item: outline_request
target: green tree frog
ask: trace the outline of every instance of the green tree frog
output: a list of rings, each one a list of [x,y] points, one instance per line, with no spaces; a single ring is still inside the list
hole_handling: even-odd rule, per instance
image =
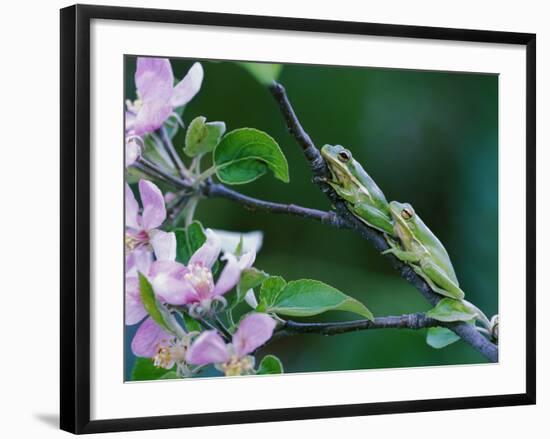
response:
[[[327,145],[322,146],[321,152],[332,174],[332,180],[327,181],[340,197],[345,200],[348,208],[354,215],[369,226],[387,234],[393,237],[394,229],[388,203],[383,193],[374,181],[358,162],[353,158],[350,151],[340,145]]]
[[[401,260],[410,263],[416,272],[426,280],[433,290],[444,296],[459,300],[464,299],[464,292],[460,289],[459,284],[447,251],[439,240],[430,230],[416,213],[410,204],[392,201],[389,206],[390,212],[394,222],[394,233],[401,240],[402,249],[390,241],[391,248],[382,253],[391,253]]]

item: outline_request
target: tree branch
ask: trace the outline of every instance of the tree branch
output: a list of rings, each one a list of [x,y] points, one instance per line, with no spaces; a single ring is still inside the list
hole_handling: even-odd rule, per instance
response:
[[[331,187],[325,181],[331,176],[324,160],[316,146],[301,125],[289,101],[284,86],[275,82],[269,88],[274,97],[285,120],[290,133],[301,147],[313,173],[315,182],[332,203],[337,214],[342,228],[349,228],[354,230],[364,238],[371,242],[376,249],[381,252],[389,248],[383,234],[369,227],[353,215]],[[460,322],[447,326],[466,342],[476,349],[492,362],[498,362],[498,347],[492,343],[478,332],[473,325],[464,322]],[[386,257],[403,278],[417,288],[420,292],[433,307],[443,298],[431,289],[424,279],[417,274],[409,265],[404,263],[389,253]]]
[[[287,321],[279,328],[270,341],[274,341],[286,336],[301,334],[313,334],[329,336],[365,330],[378,329],[390,329],[388,328],[416,330],[433,327],[444,327],[450,329],[466,341],[490,360],[494,354],[493,344],[480,334],[476,328],[472,325],[461,322],[442,322],[428,317],[423,313],[415,313],[396,316],[377,317],[372,321],[366,319],[346,322],[322,323],[304,323],[292,321]],[[496,351],[497,355],[494,361],[498,361],[498,351]],[[473,334],[477,332],[477,336]]]
[[[293,204],[285,204],[266,201],[244,195],[221,184],[209,183],[203,188],[203,194],[208,197],[215,198],[222,198],[230,200],[240,204],[247,209],[253,211],[259,211],[280,214],[284,214],[317,220],[323,223],[331,225],[335,227],[341,227],[340,220],[334,212],[317,210]]]
[[[279,214],[283,214],[301,217],[309,219],[313,219],[340,229],[345,226],[337,215],[331,211],[323,211],[305,207],[294,204],[286,204],[267,201],[245,195],[233,190],[222,184],[209,181],[205,183],[198,188],[194,188],[191,184],[183,180],[168,174],[153,163],[142,157],[133,165],[142,172],[150,176],[161,180],[173,186],[178,189],[184,189],[198,191],[204,196],[210,198],[221,198],[230,200],[239,204],[251,211],[258,211]]]
[[[445,325],[443,323],[428,317],[423,313],[415,313],[398,316],[377,317],[373,320],[369,320],[365,319],[345,322],[325,323],[304,323],[288,320],[279,328],[275,334],[276,338],[292,335],[301,334],[315,334],[328,336],[364,330],[396,328],[397,329],[408,329],[415,330]]]

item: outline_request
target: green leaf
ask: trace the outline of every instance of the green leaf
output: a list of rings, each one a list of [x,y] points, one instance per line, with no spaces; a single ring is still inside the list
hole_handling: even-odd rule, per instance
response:
[[[264,132],[251,128],[242,128],[230,132],[224,136],[214,151],[214,161],[218,178],[225,184],[242,184],[252,182],[271,170],[276,178],[286,183],[289,181],[288,163],[277,142],[270,136]]]
[[[266,304],[267,312],[272,312],[284,315],[301,317],[317,315],[329,311],[346,311],[358,314],[370,320],[374,319],[373,315],[362,303],[351,297],[346,295],[337,289],[322,282],[308,279],[303,279],[289,282],[280,292],[273,294],[276,288],[269,289],[267,297],[263,298]],[[260,297],[265,286],[269,279],[263,282]]]
[[[253,267],[252,268],[246,269],[242,271],[240,280],[237,286],[235,299],[232,304],[232,308],[243,300],[248,290],[251,289],[256,288],[262,284],[262,282],[270,276],[263,271],[257,269]]]
[[[194,119],[189,125],[186,134],[184,151],[190,158],[198,155],[207,153],[213,151],[219,142],[226,129],[224,122],[206,122],[206,117],[200,116]]]
[[[282,363],[279,358],[273,355],[265,355],[260,363],[257,373],[258,375],[271,374],[280,374],[284,372]]]
[[[163,368],[156,367],[151,359],[147,358],[136,358],[131,374],[131,380],[137,381],[156,380],[160,379],[164,379],[164,376],[171,372],[176,373]]]
[[[174,230],[176,238],[176,261],[186,265],[193,254],[203,245],[207,238],[201,223],[197,221],[193,221],[186,229],[179,228]]]
[[[283,278],[279,276],[271,276],[264,280],[261,287],[259,297],[259,303],[257,311],[264,312],[271,308],[275,305],[277,297],[283,290],[287,284]]]
[[[477,313],[472,311],[466,304],[459,300],[448,298],[444,298],[438,302],[438,304],[432,309],[426,312],[426,316],[443,322],[466,321],[474,319],[477,315]]]
[[[187,234],[185,229],[178,228],[174,230],[176,238],[176,261],[185,265],[187,264],[191,256],[191,255],[187,241]]]
[[[186,313],[185,312],[181,314],[186,328],[188,332],[201,332],[202,328],[198,321],[193,318]]]
[[[187,235],[187,241],[190,253],[193,254],[206,242],[207,238],[204,230],[201,223],[197,221],[193,221],[186,229]]]
[[[283,66],[284,65],[278,64],[261,63],[255,62],[254,63],[248,62],[239,62],[238,64],[242,66],[246,70],[253,75],[256,80],[262,84],[266,85],[270,85],[274,80],[277,80],[282,70]]]
[[[426,339],[426,343],[433,348],[440,349],[445,347],[459,340],[461,338],[450,330],[446,328],[440,327],[434,327],[428,329]]]
[[[145,276],[139,272],[140,295],[145,309],[154,321],[162,328],[170,333],[174,332],[169,322],[169,312],[156,298],[153,288]]]

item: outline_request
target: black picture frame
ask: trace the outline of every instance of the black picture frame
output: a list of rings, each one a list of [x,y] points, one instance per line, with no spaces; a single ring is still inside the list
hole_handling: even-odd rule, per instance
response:
[[[536,404],[536,316],[535,312],[536,290],[535,182],[536,104],[536,34],[523,33],[320,20],[135,8],[76,5],[61,10],[61,65],[61,127],[61,273],[61,350],[60,425],[62,429],[76,434],[151,429],[338,417]],[[90,420],[90,143],[90,22],[94,19],[151,22],[331,33],[495,43],[522,45],[526,47],[526,100],[527,218],[526,241],[527,298],[526,319],[526,393],[503,395],[309,407],[215,413],[188,414],[120,419]]]

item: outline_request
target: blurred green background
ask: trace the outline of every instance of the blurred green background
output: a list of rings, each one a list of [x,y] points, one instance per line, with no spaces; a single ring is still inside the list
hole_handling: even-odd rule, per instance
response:
[[[498,312],[498,81],[497,75],[327,66],[285,65],[279,79],[286,89],[300,120],[318,147],[326,143],[341,144],[349,148],[386,194],[388,200],[408,201],[447,248],[466,298],[477,305],[490,317]],[[416,290],[401,278],[369,244],[350,231],[338,230],[305,219],[249,212],[231,202],[223,200],[205,200],[199,206],[196,216],[207,227],[238,231],[263,230],[264,244],[255,265],[271,274],[284,276],[287,280],[306,278],[321,280],[362,301],[379,317],[427,310],[431,307]],[[184,111],[183,119],[186,124],[198,115],[225,122],[228,130],[243,127],[252,127],[265,131],[277,140],[289,162],[291,183],[285,184],[268,175],[251,184],[234,187],[245,194],[269,200],[323,209],[329,209],[328,201],[311,182],[311,175],[300,149],[286,130],[283,119],[269,91],[237,63],[201,61],[205,71],[202,89]],[[259,354],[272,353],[282,359],[286,372],[300,372],[478,363],[485,362],[485,358],[461,341],[441,350],[430,348],[425,342],[425,331],[393,330],[374,330],[329,337],[304,335],[287,338],[271,344]],[[126,97],[135,97],[134,75],[136,58],[126,57]],[[181,79],[195,60],[172,60],[175,76]],[[350,313],[329,313],[308,320],[327,321],[357,318]],[[126,356],[127,375],[134,362],[128,345],[136,328],[127,328]],[[175,138],[175,145],[182,145],[185,133],[182,129]]]

